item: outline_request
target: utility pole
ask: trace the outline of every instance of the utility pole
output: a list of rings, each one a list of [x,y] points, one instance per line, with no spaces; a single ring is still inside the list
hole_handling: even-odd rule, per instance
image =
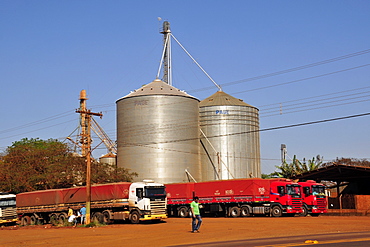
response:
[[[286,157],[287,151],[286,146],[285,144],[281,144],[281,161],[283,165],[286,161]]]
[[[91,116],[97,116],[101,117],[104,116],[100,113],[94,113],[86,109],[86,101],[87,99],[86,94],[86,90],[82,90],[80,93],[80,109],[75,112],[80,113],[81,137],[80,141],[82,150],[82,156],[86,158],[86,224],[90,224],[91,220],[90,214],[91,210]]]

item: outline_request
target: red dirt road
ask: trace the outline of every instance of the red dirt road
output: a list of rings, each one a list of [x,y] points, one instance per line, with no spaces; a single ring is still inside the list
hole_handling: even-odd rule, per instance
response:
[[[76,246],[80,247],[91,246],[122,246],[126,245],[133,246],[159,246],[180,245],[220,241],[279,237],[286,236],[310,235],[328,233],[370,231],[370,217],[319,216],[321,217],[283,217],[279,218],[261,217],[239,218],[203,218],[203,224],[200,233],[190,233],[191,227],[191,219],[171,218],[166,220],[166,223],[148,224],[149,223],[135,225],[129,224],[117,224],[94,228],[87,228],[79,227],[75,228],[65,227],[36,226],[22,227],[8,227],[0,228],[0,246]]]

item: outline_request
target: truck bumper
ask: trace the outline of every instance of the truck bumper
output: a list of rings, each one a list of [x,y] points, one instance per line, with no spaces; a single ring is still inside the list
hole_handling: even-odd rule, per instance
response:
[[[9,223],[16,222],[19,220],[17,219],[8,219],[4,220],[0,220],[0,224],[4,224]]]
[[[151,220],[159,220],[166,219],[167,217],[167,215],[165,214],[162,214],[158,215],[144,215],[144,217],[139,219],[142,221]]]
[[[323,213],[327,213],[327,210],[325,209],[318,209],[312,208],[312,213],[317,213],[322,214]]]
[[[303,210],[302,209],[288,208],[286,209],[286,213],[295,214],[299,214],[303,212]]]

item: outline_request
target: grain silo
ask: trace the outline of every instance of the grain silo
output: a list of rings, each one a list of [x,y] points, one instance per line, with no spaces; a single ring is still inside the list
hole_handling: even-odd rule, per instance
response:
[[[111,167],[115,167],[116,165],[116,155],[111,152],[108,153],[104,155],[99,158],[99,162],[102,164],[107,164],[113,166]]]
[[[202,132],[201,143],[201,158],[202,180],[205,181],[212,180],[257,177],[261,177],[260,160],[259,123],[258,109],[221,91],[216,92],[216,93],[200,102],[200,127]]]
[[[193,177],[198,181],[200,177],[199,148],[199,110],[198,106],[199,100],[176,88],[158,79],[152,82],[131,93],[117,101],[117,163],[118,167],[126,167],[139,174],[135,181],[141,181],[144,179],[152,179],[157,182],[166,183],[170,183],[188,181],[188,177]]]

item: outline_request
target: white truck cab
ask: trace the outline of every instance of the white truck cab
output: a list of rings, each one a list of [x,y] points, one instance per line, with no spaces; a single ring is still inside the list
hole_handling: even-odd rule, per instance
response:
[[[133,224],[143,220],[159,220],[167,218],[166,209],[167,200],[166,198],[165,185],[158,183],[156,183],[152,180],[145,180],[142,182],[135,182],[130,185],[129,194],[129,198],[128,198],[130,209],[130,220]]]

